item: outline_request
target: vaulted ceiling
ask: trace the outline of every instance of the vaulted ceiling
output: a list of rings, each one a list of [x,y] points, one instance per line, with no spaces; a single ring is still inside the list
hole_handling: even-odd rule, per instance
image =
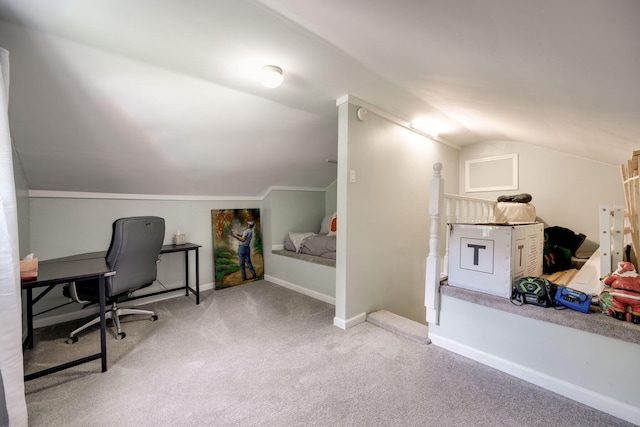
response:
[[[460,146],[486,141],[520,141],[614,164],[623,163],[640,144],[640,3],[636,0],[399,0],[232,0],[0,0],[0,46],[9,50],[11,63],[10,122],[13,140],[31,190],[178,195],[260,197],[270,186],[325,187],[336,178],[336,165],[326,161],[337,156],[337,98],[349,93],[408,121],[420,118],[427,121],[428,131]],[[272,90],[258,84],[257,72],[265,63],[283,67],[285,80],[281,87]]]

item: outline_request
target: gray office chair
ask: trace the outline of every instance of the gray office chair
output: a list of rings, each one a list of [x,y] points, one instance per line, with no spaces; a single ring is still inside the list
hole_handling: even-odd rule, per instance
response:
[[[133,292],[143,287],[149,286],[156,280],[157,272],[157,264],[163,243],[165,231],[164,219],[152,216],[120,218],[113,223],[113,231],[111,243],[106,256],[106,262],[110,269],[116,273],[105,278],[106,303],[113,305],[106,313],[106,318],[114,320],[117,330],[116,339],[123,339],[126,335],[121,328],[119,316],[130,314],[146,314],[151,316],[150,320],[157,321],[157,316],[153,311],[130,308],[122,308],[117,305],[128,299]],[[84,304],[99,302],[98,280],[86,280],[70,283],[63,288],[64,295],[79,303]],[[67,340],[70,344],[78,341],[77,333],[100,322],[99,316],[88,323],[72,332]]]

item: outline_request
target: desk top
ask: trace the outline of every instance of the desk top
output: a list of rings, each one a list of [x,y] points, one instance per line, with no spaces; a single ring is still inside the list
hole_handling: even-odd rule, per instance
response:
[[[96,252],[89,252],[70,256],[40,261],[39,262],[39,266],[45,264],[62,262],[98,258],[105,258],[108,251],[98,251]],[[200,248],[202,246],[192,243],[186,243],[182,245],[168,244],[162,246],[160,254],[193,250]]]
[[[84,278],[92,277],[110,272],[105,260],[106,251],[98,251],[41,261],[38,264],[38,279],[21,281],[23,289],[39,287],[59,283],[63,283]],[[202,246],[192,243],[186,243],[181,245],[169,244],[162,246],[160,254],[195,250]]]
[[[100,258],[93,258],[77,259],[57,261],[40,262],[38,268],[38,277],[33,280],[20,281],[22,289],[34,288],[68,282],[85,278],[94,277],[111,272],[105,261],[104,257]]]
[[[199,248],[202,246],[196,244],[187,242],[187,243],[180,245],[171,244],[163,245],[160,254],[166,253],[179,252],[183,251],[194,250]]]

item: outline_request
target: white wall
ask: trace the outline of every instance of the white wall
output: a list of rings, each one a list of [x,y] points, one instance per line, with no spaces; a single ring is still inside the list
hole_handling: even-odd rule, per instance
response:
[[[330,185],[328,186],[325,192],[325,214],[332,214],[337,211],[337,181],[335,181]]]
[[[335,268],[303,262],[271,254],[272,245],[281,245],[288,231],[319,231],[320,224],[330,201],[326,200],[324,190],[313,191],[291,190],[273,190],[262,200],[158,200],[136,199],[68,198],[31,197],[21,215],[20,221],[30,238],[27,247],[41,260],[63,257],[81,253],[107,250],[111,237],[111,223],[119,217],[142,215],[156,215],[164,218],[166,223],[165,244],[172,243],[172,237],[179,230],[186,235],[188,241],[202,245],[200,252],[200,286],[210,287],[213,283],[213,265],[211,219],[211,209],[260,208],[264,255],[265,274],[284,283],[279,284],[295,284],[331,301],[335,295]],[[159,265],[158,280],[168,287],[180,286],[183,282],[184,257],[179,254],[164,254]],[[38,303],[37,312],[60,305],[69,300],[61,294],[61,287],[55,289]],[[73,304],[45,314],[38,319],[62,315],[79,309],[79,305]],[[194,279],[193,256],[190,254],[192,283]],[[161,290],[156,283],[153,290]]]
[[[619,166],[607,164],[519,142],[511,142],[493,141],[462,148],[460,155],[460,194],[464,194],[464,165],[467,160],[517,153],[519,154],[519,189],[514,191],[468,193],[469,196],[496,200],[499,195],[507,194],[530,193],[533,198],[532,203],[536,208],[538,217],[550,226],[561,226],[586,235],[589,240],[599,242],[598,205],[625,205]]]
[[[319,232],[320,228],[320,224],[325,214],[325,191],[275,190],[271,190],[263,202],[264,209],[269,211],[271,214],[268,218],[272,235],[272,245],[282,245],[285,237],[289,231],[298,232]]]
[[[144,215],[156,215],[164,218],[166,227],[165,244],[172,243],[172,237],[179,230],[186,235],[188,241],[202,245],[200,252],[200,285],[213,283],[213,268],[211,214],[211,209],[254,208],[261,208],[260,200],[232,201],[145,200],[50,198],[32,197],[30,203],[31,242],[30,247],[32,252],[42,260],[68,256],[85,252],[106,251],[110,243],[113,221],[120,217]],[[184,278],[184,257],[179,254],[164,254],[159,265],[158,279],[168,286],[182,285]],[[40,302],[36,312],[68,301],[61,293],[61,287],[58,287]],[[63,313],[64,311],[51,311],[47,316]],[[72,304],[69,309],[77,309],[78,304]],[[194,276],[194,268],[190,272]]]
[[[298,232],[319,232],[321,222],[326,212],[326,191],[303,191],[273,190],[264,198],[262,213],[264,224],[271,224],[262,232],[265,240],[265,268],[270,279],[277,283],[317,297],[326,301],[332,302],[335,296],[335,268],[294,259],[270,253],[272,245],[282,245],[285,237],[289,231]]]
[[[357,105],[343,103],[339,108],[338,201],[338,245],[336,305],[336,323],[345,322],[364,313],[384,309],[419,322],[425,323],[424,290],[425,266],[428,249],[429,220],[428,211],[428,198],[429,182],[433,174],[432,163],[443,162],[447,192],[455,192],[458,187],[458,150],[430,140],[370,111],[366,121],[359,121],[356,116]],[[356,182],[349,181],[351,170],[355,172]]]

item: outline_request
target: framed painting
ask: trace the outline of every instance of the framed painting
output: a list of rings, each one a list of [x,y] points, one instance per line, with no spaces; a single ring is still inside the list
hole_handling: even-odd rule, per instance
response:
[[[264,278],[263,250],[261,237],[260,214],[260,209],[222,209],[224,210],[211,210],[213,251],[215,279],[215,289],[221,289],[239,285]]]

